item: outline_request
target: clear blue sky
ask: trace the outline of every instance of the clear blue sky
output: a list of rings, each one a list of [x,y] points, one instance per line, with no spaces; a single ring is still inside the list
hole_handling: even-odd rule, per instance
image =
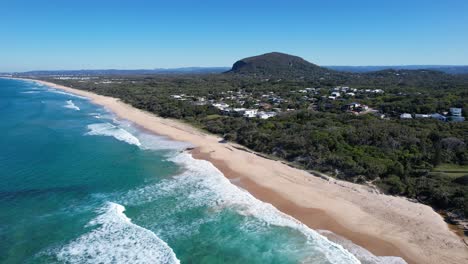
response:
[[[468,64],[468,0],[462,0],[351,0],[294,1],[256,0],[215,1],[207,0],[179,1],[109,0],[0,0],[0,71],[16,71],[46,69],[83,69],[116,68],[121,69],[196,66],[230,66],[237,59],[271,51],[279,51],[294,54],[321,65],[386,65],[419,64]]]

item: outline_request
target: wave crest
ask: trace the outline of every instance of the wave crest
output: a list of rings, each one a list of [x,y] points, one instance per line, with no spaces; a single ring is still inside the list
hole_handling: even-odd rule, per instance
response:
[[[95,124],[91,124],[87,126],[89,130],[90,131],[85,134],[88,135],[92,135],[111,136],[118,140],[125,142],[129,144],[135,145],[140,147],[141,145],[140,141],[136,137],[126,130],[122,128],[116,126],[109,123],[97,123]]]
[[[67,100],[66,103],[67,104],[63,107],[71,109],[78,111],[81,109],[77,106],[76,106],[72,100]]]
[[[134,224],[131,221],[124,213],[125,209],[122,205],[114,203],[108,203],[101,211],[101,215],[89,222],[87,226],[101,225],[96,229],[83,235],[62,248],[57,254],[58,260],[68,263],[120,263],[124,264],[131,263],[180,263],[172,249],[154,233],[144,228]]]
[[[184,195],[187,199],[183,199],[171,209],[172,213],[190,208],[201,207],[207,207],[217,211],[226,208],[233,209],[242,215],[253,217],[260,221],[260,225],[247,221],[245,228],[249,229],[249,224],[255,225],[253,230],[270,226],[287,227],[298,231],[303,234],[307,242],[304,248],[288,248],[292,251],[301,252],[307,257],[311,257],[314,261],[326,259],[333,263],[360,263],[358,259],[341,246],[328,240],[317,232],[309,228],[294,218],[281,212],[270,204],[260,201],[244,190],[234,185],[215,167],[207,161],[194,159],[189,153],[181,153],[170,159],[170,160],[183,166],[184,170],[181,174],[170,179],[166,179],[156,184],[131,191],[120,198],[123,204],[140,205],[166,197]]]

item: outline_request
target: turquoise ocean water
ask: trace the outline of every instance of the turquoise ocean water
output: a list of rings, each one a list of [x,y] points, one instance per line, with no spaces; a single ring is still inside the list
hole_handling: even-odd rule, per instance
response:
[[[113,114],[81,97],[69,94],[29,81],[0,79],[0,191],[0,263],[301,263],[358,263],[355,257],[341,247],[329,241],[290,217],[281,213],[271,206],[257,200],[246,192],[234,186],[211,163],[195,160],[182,150],[190,145],[147,133],[127,121],[116,118]]]

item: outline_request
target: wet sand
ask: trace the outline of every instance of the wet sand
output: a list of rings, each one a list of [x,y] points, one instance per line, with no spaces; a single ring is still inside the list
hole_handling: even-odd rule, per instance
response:
[[[417,261],[412,259],[408,256],[406,256],[394,245],[381,239],[352,231],[341,225],[328,215],[325,210],[302,207],[293,203],[281,195],[270,189],[263,187],[246,177],[229,168],[224,161],[211,158],[209,154],[200,152],[198,147],[190,151],[194,158],[209,161],[216,167],[234,184],[246,190],[258,199],[271,204],[284,213],[296,218],[309,227],[316,230],[327,230],[350,240],[354,243],[363,247],[378,256],[400,256],[409,263],[417,263]]]

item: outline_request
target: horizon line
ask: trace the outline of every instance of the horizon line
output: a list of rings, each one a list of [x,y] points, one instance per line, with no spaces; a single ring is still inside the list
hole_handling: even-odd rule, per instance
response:
[[[100,71],[98,70],[106,71],[104,70],[110,71],[114,70],[119,71],[141,71],[148,70],[146,71],[159,70],[166,70],[189,69],[191,68],[196,69],[225,68],[232,68],[232,66],[184,66],[180,67],[171,67],[141,68],[92,68],[70,69],[39,69],[19,71],[1,71],[1,73],[22,73],[38,71],[74,71]],[[468,67],[468,64],[399,64],[395,65],[317,65],[323,67]]]

